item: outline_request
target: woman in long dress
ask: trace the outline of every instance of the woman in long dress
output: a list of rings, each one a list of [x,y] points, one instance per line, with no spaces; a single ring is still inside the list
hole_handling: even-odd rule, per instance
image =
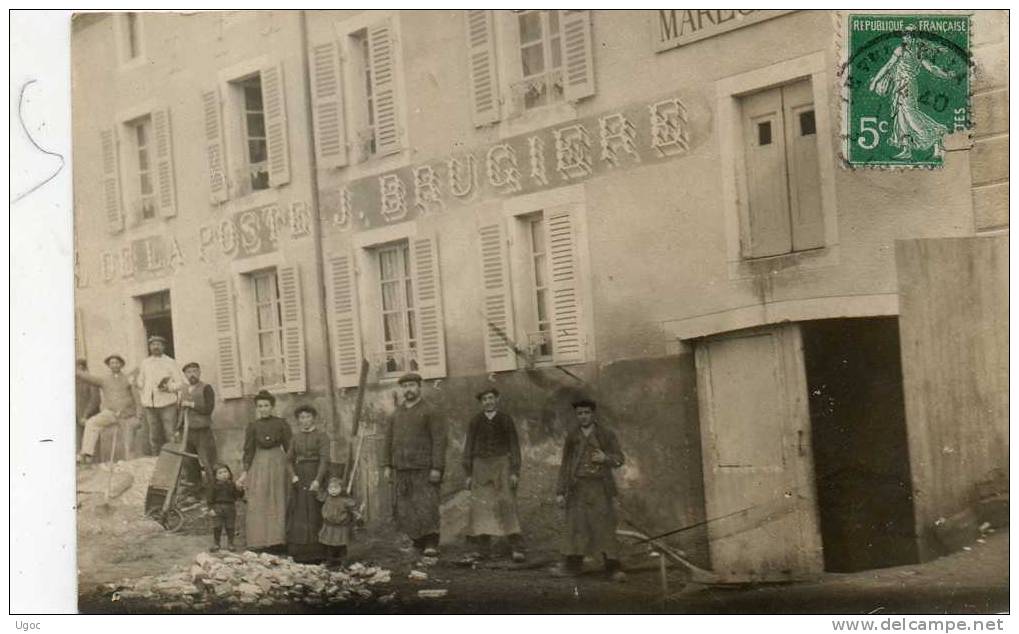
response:
[[[297,479],[293,484],[287,515],[287,552],[298,562],[318,562],[325,558],[325,549],[319,542],[319,533],[322,523],[322,503],[319,499],[319,493],[327,484],[325,480],[330,454],[330,444],[328,436],[316,427],[317,411],[310,405],[302,405],[295,410],[299,425],[287,455]]]
[[[882,96],[891,95],[892,133],[888,143],[901,150],[894,158],[909,159],[915,150],[934,149],[934,156],[942,156],[942,139],[948,131],[946,126],[936,121],[922,111],[917,101],[918,97],[917,76],[922,68],[941,79],[952,79],[955,73],[941,69],[923,56],[912,34],[905,32],[900,46],[896,48],[891,57],[875,75],[868,86],[871,91]]]
[[[247,503],[245,522],[246,534],[246,545],[249,550],[279,550],[286,542],[286,515],[290,473],[288,467],[287,452],[290,448],[292,432],[286,420],[273,415],[276,397],[264,390],[255,395],[256,419],[246,427],[243,457],[244,472],[240,479],[244,486]]]

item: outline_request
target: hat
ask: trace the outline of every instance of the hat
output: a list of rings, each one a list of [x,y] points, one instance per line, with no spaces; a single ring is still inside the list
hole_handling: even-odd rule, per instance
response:
[[[267,401],[274,405],[275,405],[276,399],[274,395],[267,391],[263,389],[258,392],[254,397],[254,401],[257,403],[259,401]]]
[[[87,368],[87,359],[84,357],[78,357],[75,362],[76,366],[86,366]]]
[[[185,371],[192,367],[193,367],[200,370],[201,368],[199,363],[194,361],[190,361],[192,362],[189,362],[183,366],[182,371]]]
[[[574,400],[571,404],[573,408],[584,407],[589,408],[593,411],[597,409],[596,403],[592,398],[582,397]]]
[[[484,396],[488,394],[492,394],[497,397],[500,397],[500,392],[493,386],[484,389],[480,391],[476,394],[476,399],[480,401]]]
[[[313,406],[309,404],[302,404],[295,409],[294,412],[295,417],[296,417],[303,413],[307,412],[311,414],[316,417],[318,416],[317,409]]]
[[[104,364],[109,366],[109,362],[113,359],[119,360],[122,365],[126,364],[125,360],[118,354],[115,353],[110,355],[104,359]]]
[[[401,385],[405,383],[414,382],[418,383],[420,385],[422,382],[422,377],[418,373],[412,372],[408,372],[401,376],[398,380],[398,384]]]
[[[148,343],[156,342],[157,341],[162,343],[165,345],[167,342],[165,338],[159,335],[153,335],[148,337]]]

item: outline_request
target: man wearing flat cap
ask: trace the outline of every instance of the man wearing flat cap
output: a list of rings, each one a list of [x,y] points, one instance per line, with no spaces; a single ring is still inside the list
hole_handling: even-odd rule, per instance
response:
[[[521,453],[515,425],[511,416],[499,409],[500,393],[495,387],[488,387],[475,395],[483,410],[475,415],[468,424],[463,456],[463,465],[471,498],[467,533],[478,540],[481,558],[491,557],[492,537],[506,537],[510,545],[512,560],[519,563],[525,560],[516,503],[516,492],[521,468]]]
[[[148,427],[150,451],[157,456],[163,444],[172,440],[177,427],[178,407],[178,390],[184,386],[185,382],[175,360],[164,354],[166,341],[163,337],[156,335],[148,337],[149,356],[140,363],[137,373],[136,382]]]
[[[181,405],[188,427],[188,434],[186,451],[197,454],[206,486],[212,485],[214,478],[213,468],[217,463],[217,450],[212,428],[212,414],[215,407],[215,393],[213,387],[201,381],[201,368],[197,362],[191,361],[182,368],[187,384],[181,389]]]
[[[579,398],[572,403],[578,425],[568,433],[564,445],[556,492],[556,502],[566,510],[566,527],[563,546],[564,562],[555,571],[557,577],[581,573],[585,554],[603,558],[606,571],[614,581],[626,581],[626,575],[621,569],[616,531],[616,520],[614,502],[616,491],[612,470],[623,465],[624,457],[615,434],[596,420],[596,404],[591,398]]]
[[[394,518],[397,529],[410,537],[415,547],[426,556],[437,556],[439,540],[439,489],[444,472],[447,434],[445,421],[421,397],[421,376],[412,372],[399,377],[398,386],[403,395],[403,401],[391,416],[387,426],[382,460],[387,480],[393,482]]]
[[[133,433],[139,425],[137,417],[137,406],[130,379],[122,371],[125,364],[123,358],[118,354],[111,354],[104,360],[110,372],[103,376],[95,376],[80,368],[76,372],[76,378],[99,388],[100,396],[100,412],[86,419],[79,457],[79,462],[92,463],[101,431],[111,425],[122,424],[126,437],[123,444],[129,459]]]

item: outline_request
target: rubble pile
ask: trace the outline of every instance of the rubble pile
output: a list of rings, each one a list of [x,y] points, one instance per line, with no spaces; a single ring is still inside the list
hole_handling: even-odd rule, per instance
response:
[[[241,553],[199,553],[188,570],[178,568],[167,573],[128,580],[118,584],[108,584],[112,600],[139,599],[162,602],[163,609],[205,609],[214,603],[242,607],[269,606],[279,603],[301,602],[309,604],[321,604],[371,599],[375,594],[369,587],[390,582],[390,571],[378,567],[355,563],[346,568],[330,569],[320,566],[294,563],[291,559],[268,554],[248,552]]]

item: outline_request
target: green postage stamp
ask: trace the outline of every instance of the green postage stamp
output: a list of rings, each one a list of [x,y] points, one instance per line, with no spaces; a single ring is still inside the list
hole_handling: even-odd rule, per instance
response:
[[[847,59],[841,71],[845,98],[843,119],[845,144],[844,157],[850,166],[871,166],[938,167],[943,164],[944,136],[971,127],[969,91],[970,83],[970,25],[968,15],[848,14]]]

